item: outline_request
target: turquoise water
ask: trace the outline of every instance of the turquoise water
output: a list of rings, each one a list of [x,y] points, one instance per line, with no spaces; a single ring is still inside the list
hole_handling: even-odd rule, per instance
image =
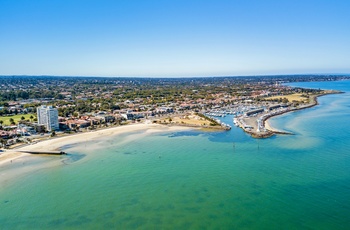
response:
[[[330,95],[319,98],[320,105],[309,109],[288,114],[271,119],[271,125],[292,132],[296,135],[277,136],[261,140],[253,139],[236,127],[227,132],[210,132],[192,131],[155,134],[151,135],[141,132],[117,136],[112,139],[105,139],[93,144],[83,144],[79,146],[67,146],[70,156],[63,158],[41,158],[22,160],[30,167],[43,163],[50,164],[54,162],[54,166],[42,168],[1,185],[0,196],[0,229],[99,229],[103,228],[112,229],[350,229],[350,81],[341,82],[298,83],[298,86],[343,90],[346,94]],[[7,166],[0,169],[0,174],[13,169]],[[224,121],[232,124],[232,117],[225,117]],[[21,168],[22,161],[16,167]]]

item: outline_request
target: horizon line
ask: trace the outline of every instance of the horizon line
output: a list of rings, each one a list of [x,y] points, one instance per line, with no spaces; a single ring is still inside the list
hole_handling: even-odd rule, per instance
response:
[[[100,78],[155,78],[153,79],[162,78],[175,79],[188,78],[233,78],[238,77],[236,78],[243,77],[266,77],[287,76],[343,76],[341,75],[350,76],[350,73],[296,73],[292,74],[266,74],[244,75],[224,75],[202,76],[168,76],[170,77],[164,76],[151,76],[153,77],[147,76],[101,76],[76,75],[49,75],[43,74],[39,75],[19,74],[15,74],[1,75],[0,73],[0,77],[68,77],[95,78],[93,77]]]

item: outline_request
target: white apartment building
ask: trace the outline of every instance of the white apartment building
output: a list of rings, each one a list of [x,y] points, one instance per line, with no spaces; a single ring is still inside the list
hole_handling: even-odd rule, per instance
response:
[[[45,126],[47,131],[59,130],[58,115],[58,111],[57,109],[52,107],[53,106],[47,106],[43,105],[37,108],[38,125],[43,125]]]

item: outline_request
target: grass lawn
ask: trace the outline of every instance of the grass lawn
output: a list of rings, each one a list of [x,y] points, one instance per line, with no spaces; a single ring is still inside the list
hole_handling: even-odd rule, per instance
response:
[[[297,94],[298,93],[294,94],[281,96],[276,96],[265,98],[265,100],[270,100],[287,98],[290,101],[288,102],[297,101],[302,101],[307,102],[308,100],[308,98],[302,97],[302,94]]]
[[[36,118],[36,114],[18,114],[20,115],[6,116],[1,116],[0,119],[1,120],[3,121],[3,126],[7,126],[10,125],[10,120],[11,118],[14,119],[15,123],[17,124],[18,121],[20,121],[22,116],[25,117],[25,120],[30,120],[30,116],[34,116],[32,117]]]
[[[172,119],[172,123],[186,124],[189,125],[196,125],[200,126],[205,125],[209,126],[211,122],[205,119],[200,117],[197,115],[188,115],[190,116],[182,117],[181,117],[178,116],[170,118]],[[165,119],[160,119],[161,121],[165,121],[164,120],[168,122],[169,121],[168,118],[163,118]]]

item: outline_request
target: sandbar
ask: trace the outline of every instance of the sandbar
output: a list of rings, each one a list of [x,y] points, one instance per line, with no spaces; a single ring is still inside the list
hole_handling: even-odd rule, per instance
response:
[[[10,150],[6,150],[5,152],[1,152],[0,157],[0,165],[11,163],[16,160],[22,157],[30,155],[26,153],[20,152],[17,150],[44,151],[55,151],[60,149],[64,146],[85,142],[89,142],[97,139],[105,137],[109,137],[130,132],[145,131],[148,133],[165,132],[169,132],[190,130],[194,128],[179,126],[167,126],[156,124],[150,124],[140,123],[138,124],[134,124],[115,127],[94,131],[89,132],[85,132],[67,136],[54,138],[50,138],[31,145],[24,146],[16,149]]]

